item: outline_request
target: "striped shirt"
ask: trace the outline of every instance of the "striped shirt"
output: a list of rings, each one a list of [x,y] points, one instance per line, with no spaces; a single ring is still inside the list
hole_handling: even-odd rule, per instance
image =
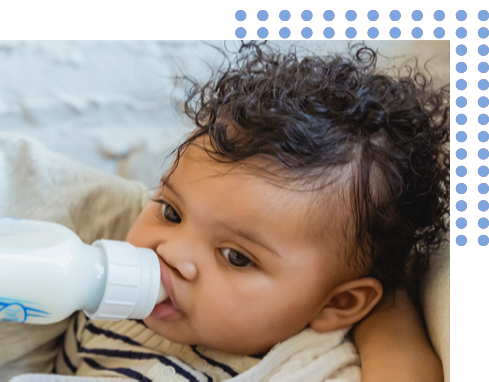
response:
[[[259,363],[260,359],[256,357],[235,355],[199,346],[181,344],[170,341],[151,330],[140,320],[125,320],[116,322],[110,321],[90,320],[80,311],[73,318],[65,335],[64,346],[57,359],[55,367],[58,374],[94,377],[123,377],[147,382],[154,381],[219,381],[229,379],[242,373]]]

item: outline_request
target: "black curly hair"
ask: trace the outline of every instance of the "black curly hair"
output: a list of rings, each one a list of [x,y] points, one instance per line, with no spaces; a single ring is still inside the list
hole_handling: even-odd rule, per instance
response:
[[[335,170],[348,168],[347,174],[348,182],[340,186],[348,190],[355,234],[347,238],[350,243],[346,262],[380,281],[385,290],[412,286],[428,265],[430,257],[443,241],[448,228],[449,198],[449,86],[435,88],[431,76],[418,69],[417,59],[411,67],[408,62],[396,73],[381,72],[377,67],[378,53],[362,44],[351,45],[347,54],[333,54],[322,56],[310,53],[301,57],[293,47],[285,54],[267,44],[251,42],[242,44],[234,61],[216,70],[206,84],[184,77],[192,82],[185,99],[185,113],[195,122],[196,130],[177,148],[173,166],[162,181],[164,185],[177,167],[181,154],[199,137],[207,135],[211,145],[204,150],[214,159],[223,162],[237,163],[258,154],[273,157],[283,170],[282,174],[296,174],[294,178],[312,182],[321,174],[326,177]],[[230,124],[239,134],[228,134]],[[281,183],[288,183],[292,178],[284,176]]]

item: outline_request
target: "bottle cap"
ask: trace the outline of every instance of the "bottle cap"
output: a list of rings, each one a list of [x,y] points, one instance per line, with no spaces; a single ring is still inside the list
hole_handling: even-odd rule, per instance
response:
[[[101,303],[94,313],[84,311],[88,317],[94,319],[119,321],[128,318],[143,319],[149,316],[157,302],[157,298],[165,295],[161,291],[162,287],[159,261],[154,251],[147,248],[138,248],[126,242],[102,239],[91,244],[102,247],[106,253],[107,265],[107,279],[106,286]]]

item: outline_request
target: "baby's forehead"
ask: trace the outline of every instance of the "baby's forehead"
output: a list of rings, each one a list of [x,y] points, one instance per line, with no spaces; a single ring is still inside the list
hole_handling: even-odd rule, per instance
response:
[[[276,213],[282,219],[286,219],[290,221],[275,221],[279,225],[295,225],[297,236],[304,236],[312,240],[326,242],[336,251],[341,251],[340,247],[347,228],[348,218],[350,214],[347,202],[348,196],[345,169],[334,169],[328,173],[312,173],[309,178],[305,175],[290,173],[272,158],[256,155],[237,163],[220,163],[218,157],[212,159],[200,146],[190,146],[183,155],[174,175],[176,181],[195,182],[210,177],[214,183],[207,183],[212,188],[212,192],[217,192],[232,189],[238,189],[237,198],[249,197],[259,203],[260,208],[252,210],[254,214],[264,215]]]

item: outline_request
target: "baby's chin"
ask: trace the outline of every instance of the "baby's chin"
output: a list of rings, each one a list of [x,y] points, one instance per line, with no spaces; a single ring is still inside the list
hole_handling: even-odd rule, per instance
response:
[[[180,343],[185,344],[192,344],[194,340],[191,335],[190,330],[178,320],[166,321],[160,320],[152,316],[150,316],[143,320],[143,321],[149,329],[162,336],[169,340]]]
[[[240,340],[236,338],[225,340],[222,335],[210,335],[211,341],[207,341],[203,338],[192,333],[192,329],[181,320],[167,321],[162,321],[150,316],[143,320],[147,327],[161,336],[173,342],[185,345],[197,345],[216,350],[241,355],[255,355],[266,354],[274,345],[259,343],[253,344],[249,344],[249,336]]]

